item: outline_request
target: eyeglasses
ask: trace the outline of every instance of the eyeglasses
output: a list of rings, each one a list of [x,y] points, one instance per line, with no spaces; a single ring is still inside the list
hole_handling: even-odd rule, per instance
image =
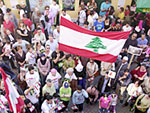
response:
[[[49,8],[45,9],[48,10],[49,10]]]

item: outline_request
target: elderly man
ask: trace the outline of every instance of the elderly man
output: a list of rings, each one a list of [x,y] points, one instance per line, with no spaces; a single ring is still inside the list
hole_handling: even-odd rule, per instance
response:
[[[116,68],[116,72],[118,75],[121,70],[123,72],[127,69],[128,65],[128,57],[126,56],[124,56],[122,60],[117,64]]]
[[[54,96],[52,95],[56,93],[56,90],[54,84],[55,83],[52,83],[51,79],[47,79],[46,83],[42,89],[42,93],[43,97],[46,93],[49,93],[49,95]]]

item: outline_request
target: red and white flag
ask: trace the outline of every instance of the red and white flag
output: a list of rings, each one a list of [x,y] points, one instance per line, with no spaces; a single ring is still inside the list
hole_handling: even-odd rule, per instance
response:
[[[21,110],[24,104],[24,102],[18,93],[16,89],[11,81],[2,68],[0,68],[0,70],[3,80],[6,93],[6,97],[8,100],[10,111],[14,113],[21,113]]]
[[[59,49],[66,52],[77,55],[94,59],[111,63],[116,61],[117,58],[129,35],[131,31],[125,32],[97,32],[89,30],[86,29],[81,27],[62,17],[61,16],[60,29],[60,36],[59,45]]]

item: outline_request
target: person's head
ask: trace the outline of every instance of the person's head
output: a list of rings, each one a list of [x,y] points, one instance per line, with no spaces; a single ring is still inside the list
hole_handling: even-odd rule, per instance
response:
[[[22,46],[17,46],[17,50],[18,52],[22,52]]]
[[[71,61],[72,59],[71,54],[67,54],[69,55],[66,55],[66,59],[67,61]]]
[[[31,101],[29,99],[25,99],[24,102],[27,107],[30,108],[32,105]]]
[[[34,74],[34,68],[31,64],[28,68],[30,74]]]
[[[127,27],[131,26],[130,25],[128,21],[125,23],[126,28]]]
[[[16,7],[19,11],[20,10],[23,8],[19,5],[21,4],[17,4]]]
[[[45,6],[45,11],[49,12],[50,7],[49,6]]]
[[[90,58],[89,62],[92,64],[94,64],[94,60]]]
[[[60,26],[58,25],[56,26],[57,32],[60,32]]]
[[[105,75],[105,79],[109,79],[108,75],[108,71]]]
[[[126,11],[130,10],[130,6],[128,4],[126,7]]]
[[[52,76],[56,76],[57,71],[54,67],[52,70],[51,68],[51,72]]]
[[[46,58],[45,54],[42,53],[40,56],[40,59],[44,61]]]
[[[62,15],[65,16],[66,16],[66,11],[65,7],[62,11]]]
[[[47,79],[46,82],[47,86],[50,87],[51,87],[52,83],[51,79]]]
[[[37,30],[37,34],[40,35],[42,31],[41,28],[38,27]]]
[[[108,17],[106,17],[105,20],[106,23],[109,23],[110,22],[110,18]]]
[[[91,86],[91,90],[94,91],[96,91],[96,86]]]
[[[41,41],[40,41],[36,43],[37,47],[41,47],[42,43],[41,45]]]
[[[69,88],[69,83],[66,81],[64,81],[63,86],[65,88]]]
[[[147,35],[143,32],[142,31],[141,36],[142,40],[144,40],[146,36]]]
[[[105,0],[105,3],[108,4],[110,3],[110,0]]]
[[[48,104],[52,104],[53,102],[53,97],[49,95],[47,95],[46,99]]]
[[[92,9],[90,12],[91,17],[92,16],[94,15],[94,11]]]
[[[24,8],[26,7],[26,5],[24,1],[21,2],[21,7]]]
[[[84,7],[85,3],[84,0],[81,0],[80,5],[83,5]]]
[[[134,40],[137,38],[137,33],[133,33],[131,36],[131,39]]]
[[[124,12],[124,8],[122,6],[120,9],[120,13]]]
[[[53,0],[53,5],[56,5],[57,1],[55,0]]]
[[[22,43],[22,37],[19,35],[18,34],[16,39],[19,44]]]
[[[141,64],[140,69],[144,71],[145,69],[146,71],[146,65],[145,64]]]
[[[53,42],[53,35],[51,34],[49,34],[49,41],[52,42]]]
[[[45,52],[49,52],[50,50],[50,45],[46,45],[45,48]]]
[[[136,82],[134,83],[136,87],[139,87],[141,83],[139,80],[138,81],[134,81]]]
[[[36,7],[35,6],[34,11],[37,15],[39,12],[39,11],[38,7]]]
[[[9,21],[8,15],[5,15],[4,18],[5,22],[8,23]]]
[[[9,8],[7,8],[6,11],[9,16],[11,13],[11,9]]]
[[[84,28],[88,29],[89,22],[87,21],[85,21],[84,24]]]
[[[77,87],[77,92],[80,93],[82,92],[82,87],[83,86],[79,85]]]
[[[127,68],[124,72],[124,76],[128,77],[127,76],[129,75],[129,70]]]
[[[18,26],[19,28],[24,27],[25,27],[24,21],[20,20]]]
[[[33,52],[33,48],[31,47],[32,46],[28,47],[28,52],[32,53]]]
[[[67,72],[69,76],[72,76],[73,75],[74,69],[73,68],[69,68],[65,71]]]
[[[128,57],[126,56],[124,56],[122,60],[122,63],[126,63],[128,61]]]

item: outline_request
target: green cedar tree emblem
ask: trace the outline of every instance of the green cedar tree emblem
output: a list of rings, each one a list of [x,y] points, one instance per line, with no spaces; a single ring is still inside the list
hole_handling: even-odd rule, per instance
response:
[[[93,40],[84,47],[89,48],[95,49],[93,51],[97,53],[98,53],[98,49],[101,48],[102,49],[106,49],[107,47],[103,45],[103,43],[99,37],[96,37],[92,39]]]

